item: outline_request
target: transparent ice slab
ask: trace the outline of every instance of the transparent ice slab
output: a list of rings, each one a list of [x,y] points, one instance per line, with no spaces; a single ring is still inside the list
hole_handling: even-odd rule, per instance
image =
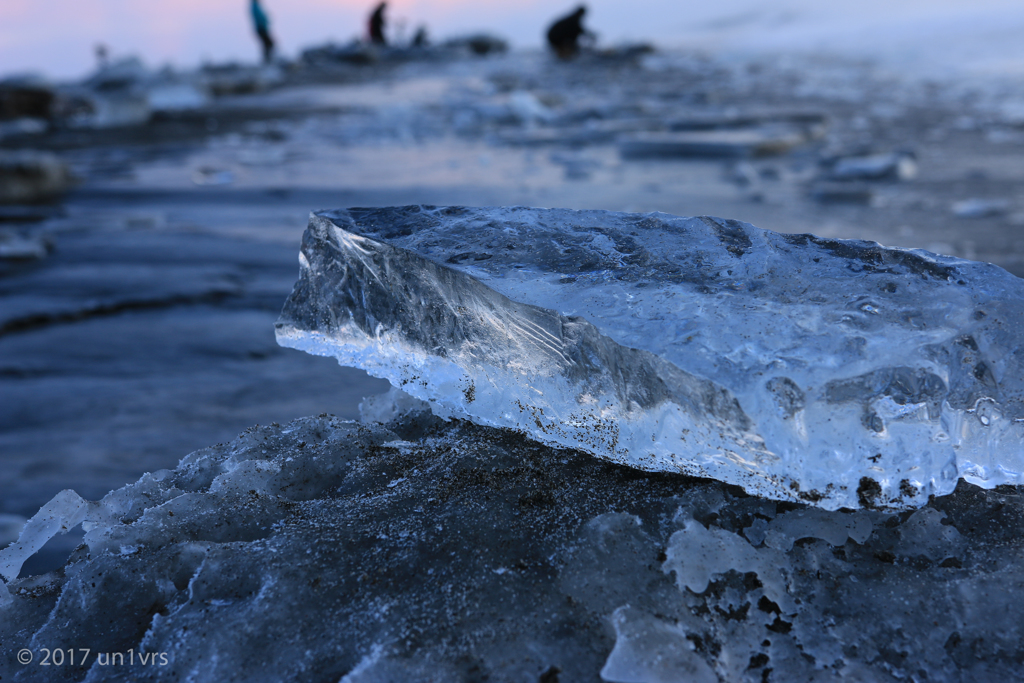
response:
[[[300,278],[277,323],[278,343],[359,367],[430,403],[437,414],[520,431],[541,442],[575,448],[636,468],[715,478],[769,498],[809,502],[824,508],[915,507],[953,489],[959,476],[984,487],[1022,483],[1024,422],[1021,373],[1024,289],[1020,280],[995,266],[871,243],[775,233],[733,220],[564,209],[414,207],[325,211],[312,216],[303,240]]]

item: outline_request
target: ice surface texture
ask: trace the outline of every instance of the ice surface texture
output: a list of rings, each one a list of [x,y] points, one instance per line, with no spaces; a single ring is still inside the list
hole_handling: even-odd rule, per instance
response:
[[[408,207],[327,211],[313,216],[303,240],[300,278],[278,322],[278,343],[358,366],[431,403],[436,413],[521,431],[543,442],[576,448],[628,466],[715,478],[774,499],[804,501],[829,509],[875,506],[914,507],[953,489],[959,476],[984,487],[1022,483],[1024,432],[1022,353],[1024,292],[1021,281],[996,266],[870,243],[774,233],[732,220],[543,209]]]
[[[722,483],[616,466],[576,451],[553,449],[513,433],[419,413],[385,424],[358,424],[324,416],[250,429],[235,440],[190,454],[175,470],[155,473],[87,505],[85,543],[59,572],[11,581],[11,603],[0,611],[0,678],[15,681],[236,681],[504,683],[575,681],[750,683],[801,681],[1023,681],[1021,568],[1024,558],[1024,499],[1018,489],[984,491],[967,485],[915,512],[828,511],[752,497]],[[40,667],[41,648],[90,648],[93,654],[86,664]],[[135,652],[135,664],[102,666],[95,653]],[[25,667],[15,660],[21,648],[33,650],[37,661]],[[379,403],[375,414],[405,412],[409,402],[396,401],[391,411]]]

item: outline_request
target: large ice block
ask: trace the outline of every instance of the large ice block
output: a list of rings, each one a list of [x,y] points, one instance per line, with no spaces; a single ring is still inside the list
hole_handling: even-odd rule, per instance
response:
[[[984,487],[1022,483],[1024,422],[1021,373],[1024,297],[1022,281],[995,266],[872,243],[776,233],[733,220],[566,210],[414,207],[325,211],[312,216],[302,244],[300,277],[277,325],[278,342],[364,369],[429,402],[437,414],[520,431],[542,442],[576,448],[628,466],[715,478],[770,498],[805,501],[826,508],[874,506],[913,507],[953,489],[959,476]]]

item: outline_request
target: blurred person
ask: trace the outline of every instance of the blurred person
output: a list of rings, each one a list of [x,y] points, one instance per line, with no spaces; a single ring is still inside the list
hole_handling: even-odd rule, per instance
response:
[[[370,16],[368,23],[368,32],[370,40],[373,44],[387,46],[384,30],[386,22],[384,14],[387,2],[381,2],[375,9]]]
[[[109,51],[107,47],[104,43],[99,43],[95,45],[94,50],[98,65],[99,70],[105,69],[109,63]]]
[[[411,43],[413,47],[424,48],[429,46],[429,38],[426,26],[421,25],[418,28]]]
[[[563,59],[570,59],[579,52],[579,42],[581,37],[587,36],[594,38],[592,34],[582,27],[582,21],[587,9],[584,5],[580,5],[574,12],[558,20],[551,25],[547,33],[547,40],[557,56]]]
[[[251,0],[251,13],[255,30],[261,42],[263,51],[263,61],[268,64],[272,61],[274,48],[275,44],[269,32],[269,19],[262,7],[259,0]]]

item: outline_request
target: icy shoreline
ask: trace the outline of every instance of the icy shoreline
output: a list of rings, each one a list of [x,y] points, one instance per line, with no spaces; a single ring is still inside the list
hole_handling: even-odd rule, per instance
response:
[[[987,261],[1024,275],[1020,196],[1019,88],[988,94],[974,82],[933,91],[804,60],[750,66],[657,58],[636,69],[580,64],[565,70],[516,55],[444,84],[448,70],[398,74],[367,92],[359,86],[301,89],[319,102],[360,103],[358,110],[304,119],[293,86],[257,98],[271,109],[253,112],[237,99],[211,132],[206,113],[134,128],[43,135],[23,143],[70,150],[88,185],[68,197],[65,209],[32,207],[24,234],[53,238],[54,251],[37,263],[5,265],[4,294],[39,325],[3,337],[0,379],[10,400],[0,446],[5,455],[0,532],[13,533],[60,490],[73,487],[94,514],[90,539],[65,563],[78,535],[58,536],[23,568],[0,624],[0,676],[37,681],[43,670],[16,663],[17,649],[69,646],[109,652],[177,652],[170,670],[200,677],[348,681],[373,679],[506,680],[581,680],[666,677],[638,666],[659,656],[699,680],[710,670],[721,680],[1020,680],[1021,488],[979,489],[964,483],[915,512],[833,512],[745,497],[734,486],[621,468],[575,452],[551,450],[496,430],[415,419],[388,428],[379,448],[350,450],[356,425],[322,417],[261,429],[173,464],[197,447],[228,441],[246,425],[327,412],[352,418],[358,398],[384,390],[360,371],[276,346],[269,328],[295,278],[294,255],[309,207],[429,204],[551,205],[739,217],[764,227],[874,240]],[[614,135],[709,115],[723,126],[765,105],[823,110],[830,117],[826,137],[786,156],[744,161],[621,161]],[[917,179],[856,182],[839,205],[817,188],[842,158],[915,149]],[[142,669],[51,669],[69,680],[144,677]],[[265,491],[257,479],[296,467],[325,484],[320,494],[281,478]],[[189,462],[226,476],[208,487]],[[157,307],[106,314],[142,298]],[[960,204],[998,207],[964,218]],[[381,420],[403,412],[382,399]],[[510,622],[509,615],[525,604],[533,616]],[[553,644],[576,655],[545,658]],[[359,470],[331,468],[351,457]],[[229,177],[231,186],[200,185]]]

